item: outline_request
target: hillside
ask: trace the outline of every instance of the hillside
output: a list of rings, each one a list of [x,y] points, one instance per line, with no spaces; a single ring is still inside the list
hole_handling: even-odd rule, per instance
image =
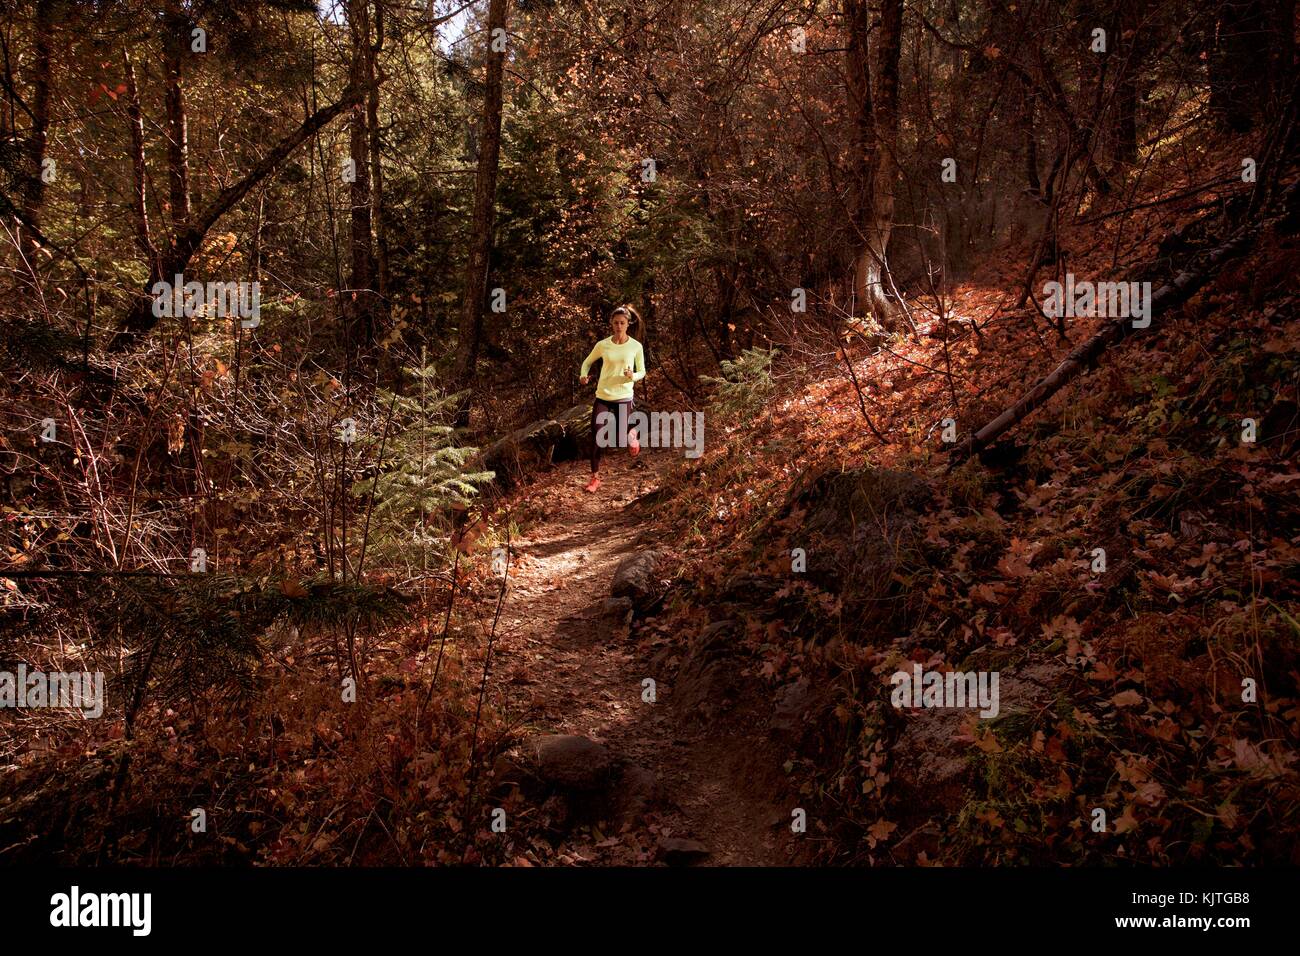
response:
[[[1300,233],[1294,1],[1019,3],[920,0],[472,3],[38,0],[0,10],[0,696],[0,862],[20,876],[36,866],[233,869],[315,867],[848,867],[1261,868],[1300,865]],[[622,408],[638,441],[594,416]]]

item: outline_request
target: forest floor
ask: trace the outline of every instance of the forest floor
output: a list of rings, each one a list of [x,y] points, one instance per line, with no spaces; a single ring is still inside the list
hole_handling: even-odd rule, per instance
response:
[[[651,658],[657,641],[634,641],[621,620],[612,621],[602,607],[618,562],[657,543],[655,527],[642,521],[637,500],[656,491],[674,455],[645,449],[637,462],[622,454],[605,464],[603,486],[593,495],[582,490],[588,476],[585,462],[561,464],[528,487],[522,499],[539,517],[512,546],[511,582],[502,612],[499,668],[495,668],[509,718],[539,733],[581,735],[607,748],[616,763],[641,768],[639,780],[651,791],[642,811],[622,820],[621,833],[606,833],[597,821],[568,830],[558,849],[559,862],[637,865],[661,860],[674,839],[698,842],[677,858],[713,865],[771,865],[791,863],[790,814],[764,786],[778,757],[764,738],[762,724],[738,715],[700,727],[674,706],[672,690]],[[643,680],[656,674],[656,702],[643,701]]]

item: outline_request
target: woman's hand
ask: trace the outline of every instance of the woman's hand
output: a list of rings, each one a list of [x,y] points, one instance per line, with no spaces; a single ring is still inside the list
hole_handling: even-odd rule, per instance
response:
[[[581,376],[579,380],[580,384],[584,386],[588,384],[588,376]]]
[[[634,380],[634,374],[633,370],[631,366],[625,366],[623,373],[624,378],[629,381]]]

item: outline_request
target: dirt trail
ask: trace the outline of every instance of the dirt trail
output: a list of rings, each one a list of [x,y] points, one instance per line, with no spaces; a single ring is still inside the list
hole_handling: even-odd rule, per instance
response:
[[[635,826],[641,838],[598,848],[581,833],[575,833],[564,848],[576,860],[621,864],[652,862],[632,851],[637,845],[653,847],[661,835],[701,841],[710,851],[703,865],[781,865],[791,861],[790,808],[755,781],[753,754],[771,755],[763,725],[750,720],[739,734],[734,721],[702,725],[683,720],[673,707],[672,690],[654,670],[648,650],[612,630],[600,611],[619,561],[648,546],[664,547],[632,502],[657,488],[672,453],[646,450],[636,468],[625,455],[605,463],[603,487],[592,495],[582,489],[588,475],[580,463],[563,464],[528,488],[527,497],[544,505],[546,517],[525,530],[526,537],[515,542],[516,562],[502,616],[500,679],[512,717],[538,733],[581,734],[609,748],[613,755],[655,773],[662,799]],[[642,702],[642,681],[649,675],[657,680],[657,702]]]

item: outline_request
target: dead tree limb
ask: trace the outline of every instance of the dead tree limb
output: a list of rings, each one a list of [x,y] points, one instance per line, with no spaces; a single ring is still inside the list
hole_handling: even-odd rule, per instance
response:
[[[1061,388],[1095,364],[1106,350],[1124,339],[1134,331],[1129,317],[1110,321],[1100,331],[1071,351],[1059,365],[1010,406],[951,450],[951,468],[989,445],[1049,400]],[[1186,301],[1209,282],[1227,262],[1245,255],[1264,230],[1286,216],[1288,207],[1300,196],[1298,180],[1281,193],[1280,213],[1244,226],[1225,242],[1201,256],[1171,280],[1152,293],[1150,315],[1152,320]]]
[[[220,192],[202,211],[188,219],[182,229],[151,270],[149,278],[110,344],[110,350],[127,349],[157,324],[159,318],[153,315],[150,291],[157,282],[170,279],[174,274],[182,273],[214,224],[254,187],[277,169],[299,145],[318,132],[337,116],[358,104],[366,88],[353,86],[346,90],[339,101],[312,114],[299,126],[286,135],[258,161],[246,175]]]

